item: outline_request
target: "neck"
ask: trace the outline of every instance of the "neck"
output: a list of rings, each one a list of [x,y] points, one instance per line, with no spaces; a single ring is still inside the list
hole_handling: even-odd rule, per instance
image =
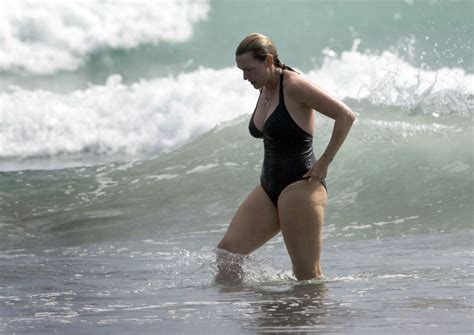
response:
[[[274,69],[269,79],[265,85],[263,86],[265,87],[267,91],[271,91],[275,90],[278,85],[279,81],[280,74],[282,73],[282,69],[278,68],[274,68]]]

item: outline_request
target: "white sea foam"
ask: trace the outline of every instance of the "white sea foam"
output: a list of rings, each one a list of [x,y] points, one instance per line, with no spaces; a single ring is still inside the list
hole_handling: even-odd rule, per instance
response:
[[[435,132],[450,131],[455,131],[457,127],[451,126],[447,126],[435,123],[429,124],[416,124],[400,121],[393,121],[373,120],[367,119],[369,120],[360,120],[361,124],[362,124],[371,128],[381,128],[397,132],[400,136],[407,137],[412,135],[421,134],[426,134]]]
[[[18,89],[11,92],[0,93],[0,157],[21,157],[50,156],[66,153],[90,152],[98,154],[159,152],[172,149],[209,130],[220,122],[232,119],[250,110],[256,99],[256,91],[240,79],[240,75],[235,68],[217,71],[202,69],[191,73],[139,82],[129,86],[123,85],[120,76],[111,76],[104,86],[93,86],[64,95],[42,90],[30,91]]]
[[[92,0],[72,1],[60,1],[50,0],[44,1],[9,0],[0,2],[0,20],[1,24],[0,39],[0,69],[8,70],[19,69],[38,74],[49,74],[61,70],[74,70],[80,67],[90,54],[106,48],[133,48],[141,44],[157,44],[161,42],[184,42],[192,36],[194,23],[206,19],[210,7],[207,0],[195,0],[115,1],[96,1]]]
[[[466,74],[464,70],[459,68],[441,68],[435,71],[422,69],[413,66],[406,62],[390,51],[384,51],[380,55],[361,53],[355,50],[342,52],[339,57],[333,53],[325,56],[322,66],[309,72],[308,77],[339,97],[368,98],[375,102],[386,104],[393,104],[398,105],[411,96],[417,96],[447,90],[454,90],[463,93],[474,94],[474,75]]]
[[[390,51],[386,51],[378,55],[361,53],[355,50],[342,52],[339,57],[333,52],[325,52],[326,56],[321,67],[310,71],[306,76],[332,94],[340,98],[368,99],[371,103],[379,105],[409,107],[407,108],[428,107],[435,116],[449,112],[455,112],[465,114],[471,114],[474,109],[474,102],[472,98],[474,91],[474,75],[465,73],[464,69],[456,68],[441,68],[435,71],[418,68],[411,65]],[[471,99],[466,98],[470,95]]]
[[[98,85],[64,94],[41,90],[31,91],[13,87],[0,93],[0,158],[11,157],[45,157],[63,154],[90,153],[99,155],[157,153],[172,150],[221,123],[252,112],[258,93],[246,82],[242,80],[240,71],[234,67],[218,70],[200,68],[193,72],[141,81],[128,85],[123,84],[120,75],[111,75],[104,85]],[[457,69],[442,69],[437,72],[417,69],[388,53],[379,56],[365,55],[352,50],[336,58],[328,56],[322,67],[304,75],[339,98],[365,99],[375,104],[413,108],[426,106],[429,112],[433,110],[431,104],[434,100],[444,112],[453,109],[460,115],[472,114],[474,89],[472,84],[474,76]],[[365,120],[362,124],[377,128],[397,130],[406,135],[455,131],[456,128],[439,123],[419,124],[408,122]],[[456,106],[447,98],[458,95]],[[396,68],[400,78],[393,78]]]
[[[208,164],[204,165],[199,165],[191,170],[186,172],[186,174],[188,174],[204,172],[215,167],[220,166],[217,164]]]
[[[147,179],[153,179],[153,181],[157,181],[156,182],[161,180],[165,180],[177,178],[180,175],[174,174],[163,174],[161,175],[151,175],[144,178]]]

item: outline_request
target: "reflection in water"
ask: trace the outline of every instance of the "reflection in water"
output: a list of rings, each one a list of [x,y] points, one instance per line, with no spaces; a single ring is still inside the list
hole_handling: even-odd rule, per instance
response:
[[[319,282],[306,282],[294,284],[280,284],[272,286],[260,286],[252,287],[237,285],[225,285],[220,287],[220,292],[233,295],[235,300],[237,294],[241,299],[247,300],[247,311],[244,315],[238,311],[236,316],[245,332],[266,334],[274,332],[279,333],[285,333],[290,332],[296,334],[306,334],[325,329],[327,325],[328,311],[328,306],[331,305],[328,290],[324,284]]]
[[[313,332],[318,329],[324,329],[326,324],[327,309],[326,308],[328,297],[328,290],[323,283],[301,283],[293,286],[289,289],[284,291],[276,291],[260,289],[255,292],[260,295],[260,299],[254,303],[258,318],[255,319],[255,324],[248,325],[259,333],[267,333],[270,331],[282,332],[280,331],[296,331],[296,334],[304,334],[308,331]]]

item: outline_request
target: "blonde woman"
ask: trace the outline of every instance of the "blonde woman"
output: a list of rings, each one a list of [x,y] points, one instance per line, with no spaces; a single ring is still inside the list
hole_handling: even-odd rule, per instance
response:
[[[281,63],[275,46],[269,38],[261,34],[253,33],[244,38],[235,52],[237,67],[243,71],[243,78],[261,92],[249,124],[250,135],[264,140],[264,157],[260,182],[242,203],[235,214],[223,238],[218,245],[218,272],[216,280],[226,280],[241,279],[241,263],[235,260],[238,255],[246,255],[257,249],[281,231],[291,260],[295,277],[299,280],[318,278],[322,276],[320,261],[322,242],[322,229],[327,198],[326,178],[329,165],[344,141],[355,119],[354,113],[344,104],[301,76],[289,67]],[[332,136],[323,154],[316,160],[313,151],[314,110],[335,120]]]

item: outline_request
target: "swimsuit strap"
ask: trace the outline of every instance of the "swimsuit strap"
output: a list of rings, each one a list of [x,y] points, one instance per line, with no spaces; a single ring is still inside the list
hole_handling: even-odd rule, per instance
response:
[[[280,103],[283,103],[284,104],[283,86],[283,70],[280,77],[280,82],[279,97]]]

